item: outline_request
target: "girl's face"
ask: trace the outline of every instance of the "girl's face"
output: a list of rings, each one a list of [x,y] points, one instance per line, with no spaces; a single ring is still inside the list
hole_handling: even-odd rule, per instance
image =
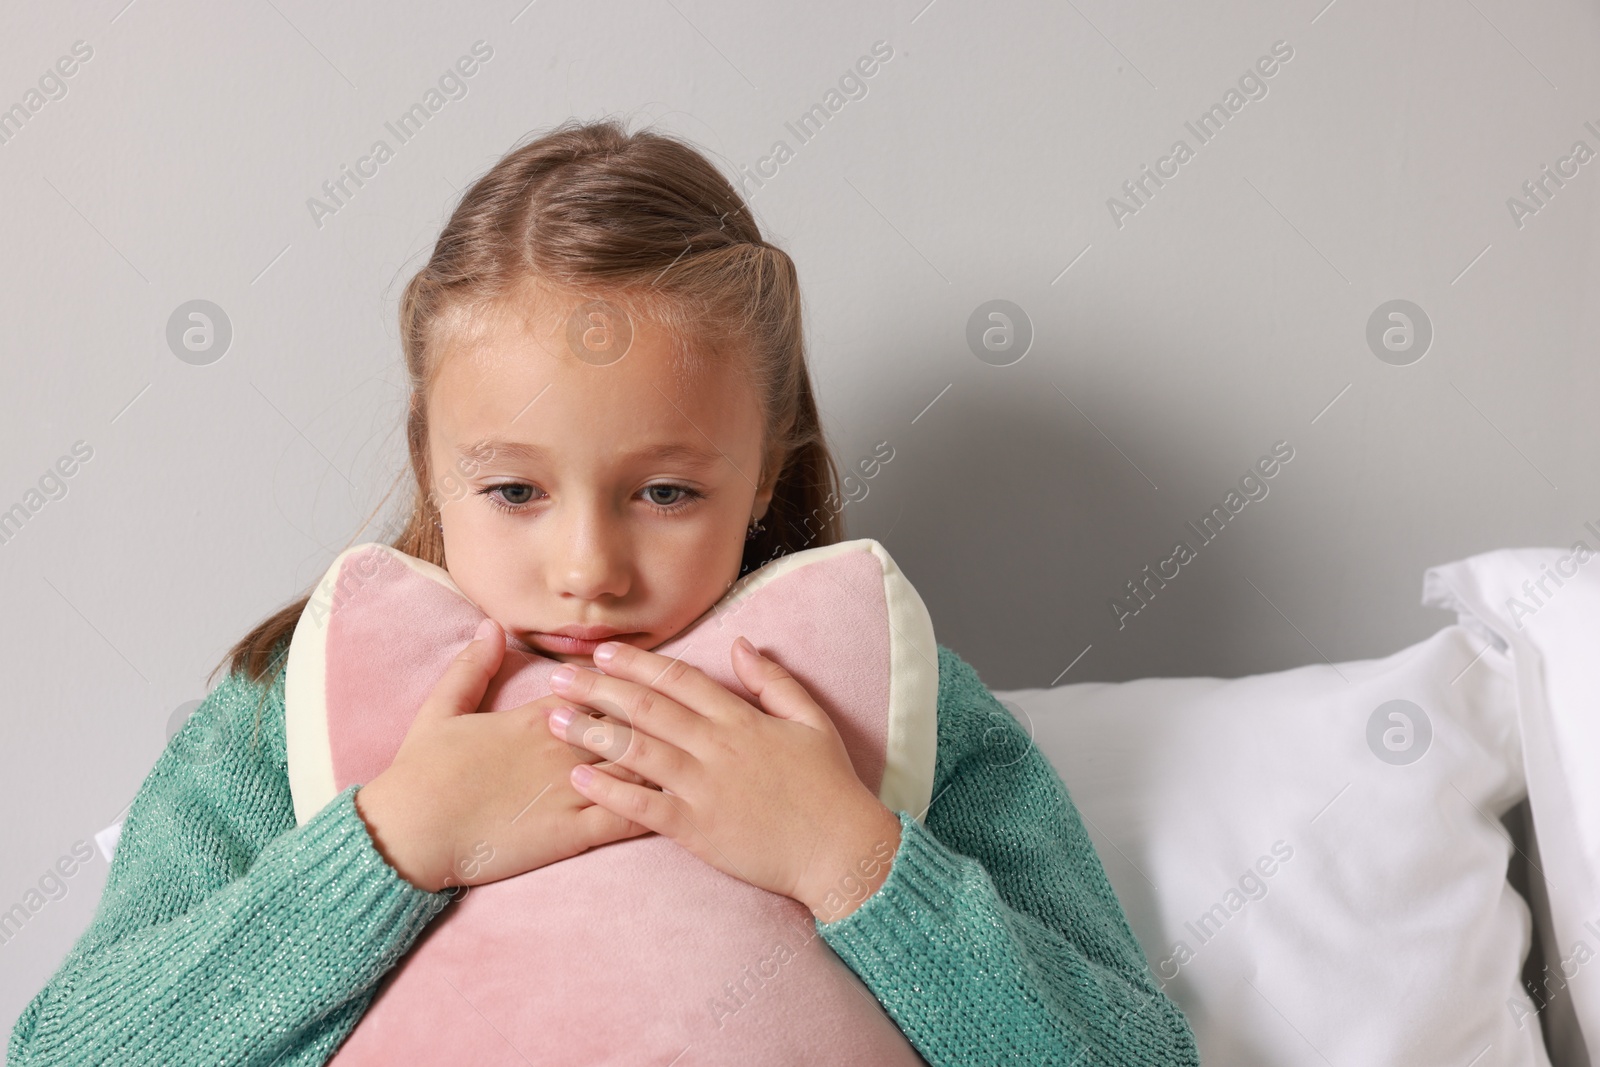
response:
[[[736,369],[720,361],[700,360],[688,373],[672,371],[666,336],[650,323],[634,322],[632,343],[622,358],[605,366],[583,361],[567,350],[565,316],[545,315],[528,324],[503,315],[472,344],[448,352],[428,398],[429,456],[434,491],[440,508],[449,574],[463,593],[514,637],[549,658],[591,666],[593,647],[608,639],[650,649],[676,635],[717,601],[738,576],[747,525],[765,512],[772,491],[759,472],[763,427],[756,396]]]

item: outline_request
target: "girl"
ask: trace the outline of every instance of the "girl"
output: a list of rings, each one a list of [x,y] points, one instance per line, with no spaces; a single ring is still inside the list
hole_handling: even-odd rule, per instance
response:
[[[94,921],[17,1022],[8,1047],[12,1067],[54,1064],[323,1064],[357,1022],[383,977],[451,898],[452,887],[499,880],[628,836],[659,832],[730,875],[809,905],[821,937],[861,979],[929,1064],[1199,1064],[1188,1024],[1155,983],[1061,779],[964,660],[940,646],[936,778],[927,814],[887,810],[855,775],[836,730],[795,679],[744,643],[732,652],[734,672],[761,703],[758,710],[701,673],[652,652],[714,605],[737,576],[775,556],[840,540],[835,466],[824,441],[804,354],[797,275],[790,257],[764,241],[745,203],[704,156],[675,139],[606,122],[565,125],[508,153],[468,191],[401,300],[400,325],[412,395],[407,431],[415,487],[413,516],[393,546],[440,565],[489,618],[419,711],[392,765],[367,784],[351,786],[304,825],[295,825],[283,744],[283,661],[304,597],[267,619],[229,651],[226,676],[167,747],[133,801]],[[473,715],[510,642],[581,667],[551,697],[495,715]],[[533,779],[557,783],[508,840],[504,829]],[[483,865],[458,862],[491,830],[500,846]],[[192,746],[204,736],[222,739],[205,759]],[[560,1048],[524,1052],[560,1063]]]

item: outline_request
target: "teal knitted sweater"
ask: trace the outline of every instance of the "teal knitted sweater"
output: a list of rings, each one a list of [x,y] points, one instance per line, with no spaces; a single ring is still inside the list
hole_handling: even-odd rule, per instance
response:
[[[130,806],[96,914],[52,978],[22,1011],[7,1046],[10,1067],[57,1065],[321,1065],[330,1057],[369,1005],[380,980],[452,898],[408,884],[377,852],[347,788],[304,825],[296,826],[287,775],[281,670],[267,687],[233,673],[216,686],[161,755]],[[965,661],[940,645],[936,776],[926,825],[900,810],[902,839],[882,888],[847,917],[816,925],[817,933],[861,979],[931,1067],[1004,1064],[1139,1067],[1200,1064],[1194,1038],[1183,1015],[1156,985],[1074,806],[1055,770]],[[565,1062],[557,1048],[537,1055],[538,1062]]]

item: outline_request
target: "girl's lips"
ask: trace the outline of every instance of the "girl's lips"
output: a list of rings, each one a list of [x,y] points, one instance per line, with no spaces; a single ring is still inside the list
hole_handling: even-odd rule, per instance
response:
[[[607,641],[618,641],[634,635],[630,633],[621,633],[594,639],[582,639],[556,634],[532,632],[530,642],[548,650],[569,654],[589,655],[601,644]]]

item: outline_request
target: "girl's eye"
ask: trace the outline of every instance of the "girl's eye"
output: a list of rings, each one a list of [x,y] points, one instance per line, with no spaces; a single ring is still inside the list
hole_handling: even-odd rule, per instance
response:
[[[479,494],[484,495],[492,505],[503,511],[515,513],[523,509],[531,497],[533,487],[525,484],[515,483],[505,483],[505,484],[486,486],[478,490]]]
[[[643,491],[652,505],[660,512],[671,513],[687,507],[703,496],[699,491],[685,486],[663,483],[647,486]],[[492,505],[505,512],[516,513],[524,510],[532,498],[535,487],[520,483],[507,483],[482,487],[477,493],[485,496]],[[678,495],[671,499],[665,500],[655,494],[667,496]]]
[[[663,512],[674,512],[687,507],[703,495],[697,491],[686,486],[663,483],[645,487],[644,493],[649,494],[660,492],[683,494],[670,502],[664,502],[657,498],[652,497],[650,502]]]

